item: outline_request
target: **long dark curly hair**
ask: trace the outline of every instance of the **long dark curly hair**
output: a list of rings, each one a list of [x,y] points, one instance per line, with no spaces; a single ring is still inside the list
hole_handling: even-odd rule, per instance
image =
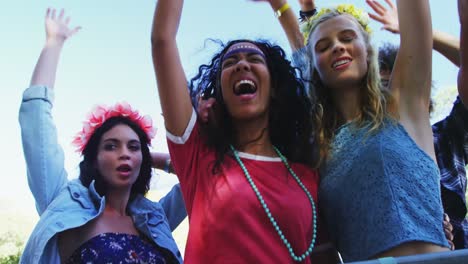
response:
[[[131,188],[130,201],[138,194],[144,195],[148,192],[152,173],[152,161],[149,149],[149,139],[145,132],[135,123],[126,117],[120,116],[116,116],[108,119],[98,128],[95,131],[90,138],[83,151],[83,160],[79,163],[80,173],[79,178],[81,182],[85,187],[89,187],[92,181],[95,180],[95,187],[97,192],[102,196],[106,195],[108,188],[108,186],[100,172],[98,170],[96,165],[99,145],[103,135],[105,133],[117,125],[121,124],[129,126],[137,135],[140,141],[142,154],[142,163],[140,168],[140,172],[136,181]]]
[[[267,65],[271,78],[271,86],[268,130],[272,144],[277,147],[288,160],[303,163],[315,167],[315,156],[312,139],[311,104],[298,70],[292,66],[290,61],[286,59],[286,54],[282,48],[265,40],[253,40],[238,39],[224,44],[219,41],[215,41],[221,45],[221,50],[212,58],[210,63],[201,65],[196,76],[189,81],[189,88],[193,104],[197,106],[199,95],[205,100],[213,96],[216,100],[213,114],[208,122],[200,124],[200,130],[208,146],[214,148],[216,152],[216,161],[211,172],[215,173],[223,161],[225,154],[230,151],[230,144],[234,143],[237,136],[229,113],[222,97],[221,86],[222,59],[227,50],[233,45],[240,42],[249,42],[261,49],[266,58]]]

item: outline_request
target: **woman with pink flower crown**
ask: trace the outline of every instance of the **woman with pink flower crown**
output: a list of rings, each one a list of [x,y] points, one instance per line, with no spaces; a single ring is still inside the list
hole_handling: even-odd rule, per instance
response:
[[[152,159],[149,149],[149,145],[155,133],[150,116],[143,116],[126,103],[118,103],[112,106],[98,106],[91,113],[73,142],[83,157],[79,167],[80,171],[79,179],[68,181],[64,165],[64,153],[57,141],[57,133],[51,114],[54,97],[54,83],[59,57],[65,41],[76,33],[80,28],[72,28],[68,26],[70,19],[65,17],[63,9],[58,15],[54,9],[48,9],[45,20],[46,28],[46,42],[35,68],[29,88],[24,91],[19,117],[21,127],[24,153],[27,165],[28,182],[36,202],[36,206],[40,218],[27,243],[21,258],[22,263],[182,263],[182,259],[171,232],[186,215],[180,191],[177,185],[160,203],[151,201],[143,197],[149,188],[152,168]]]

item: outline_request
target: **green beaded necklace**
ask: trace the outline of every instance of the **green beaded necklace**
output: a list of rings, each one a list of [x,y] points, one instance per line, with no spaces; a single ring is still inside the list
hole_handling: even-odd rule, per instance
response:
[[[278,149],[274,145],[273,147],[276,152],[288,170],[299,185],[303,189],[307,196],[311,204],[313,213],[313,234],[311,242],[309,247],[304,253],[299,256],[295,254],[289,242],[284,235],[282,231],[278,225],[275,219],[272,215],[267,205],[259,191],[245,166],[241,160],[237,152],[231,144],[230,147],[236,160],[239,164],[245,175],[247,180],[251,186],[255,193],[263,208],[271,223],[277,232],[283,243],[287,248],[293,260],[298,262],[302,261],[311,254],[314,247],[315,242],[316,238],[316,215],[315,204],[312,196],[306,188],[299,178],[294,172],[289,165],[286,159]]]

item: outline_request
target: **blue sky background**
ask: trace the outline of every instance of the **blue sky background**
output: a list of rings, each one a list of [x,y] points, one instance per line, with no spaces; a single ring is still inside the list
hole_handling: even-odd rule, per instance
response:
[[[33,208],[33,201],[27,185],[26,172],[21,146],[19,125],[17,119],[22,91],[28,86],[31,74],[45,40],[44,23],[45,10],[49,6],[65,9],[72,18],[71,25],[80,25],[83,29],[66,43],[64,48],[57,76],[54,115],[59,133],[59,140],[63,145],[66,156],[66,167],[70,173],[70,178],[76,177],[76,169],[79,159],[70,144],[72,137],[81,127],[81,121],[92,106],[98,103],[112,103],[125,100],[141,111],[152,116],[158,128],[158,135],[153,145],[158,151],[167,151],[164,130],[151,60],[150,41],[151,22],[156,1],[80,0],[45,1],[40,0],[3,1],[0,7],[0,72],[2,103],[0,107],[2,122],[0,168],[4,169],[1,175],[0,199],[16,199],[15,203]],[[264,3],[254,3],[243,0],[186,0],[178,37],[179,47],[184,66],[189,77],[195,73],[197,66],[209,59],[213,49],[204,49],[205,38],[213,38],[224,40],[261,37],[276,41],[289,53],[288,43],[268,4]],[[459,28],[456,0],[431,0],[433,27],[458,36]],[[438,89],[456,84],[457,69],[435,52],[433,70],[433,78]],[[399,38],[389,33],[380,31],[380,25],[372,21],[376,46],[385,40],[397,43]],[[350,2],[365,8],[365,0],[343,1],[329,1],[319,0],[316,5],[323,6],[335,3]],[[164,188],[175,180],[164,174],[160,174],[159,187]],[[293,0],[291,6],[298,11],[298,4]]]

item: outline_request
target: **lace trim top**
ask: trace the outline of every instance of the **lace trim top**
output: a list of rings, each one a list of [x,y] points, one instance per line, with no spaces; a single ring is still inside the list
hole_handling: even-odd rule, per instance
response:
[[[162,264],[167,263],[165,257],[159,249],[150,242],[137,235],[117,233],[104,233],[96,236],[83,243],[80,247],[76,249],[66,262],[67,264],[76,263],[141,263]]]
[[[369,125],[359,128],[352,123],[342,126],[337,132],[332,145],[330,158],[320,170],[322,179],[319,190],[319,199],[321,208],[325,214],[330,234],[345,261],[364,260],[404,243],[414,241],[427,242],[448,247],[443,231],[443,212],[440,195],[440,174],[436,164],[412,139],[401,125],[386,119],[383,127],[376,132],[368,133]]]

